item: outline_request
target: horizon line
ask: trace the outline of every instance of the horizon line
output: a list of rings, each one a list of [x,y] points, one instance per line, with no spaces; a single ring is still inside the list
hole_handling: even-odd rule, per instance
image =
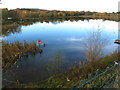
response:
[[[54,11],[52,10],[61,11],[79,11],[80,12],[82,11],[89,12],[87,11],[92,12],[99,12],[101,11],[96,11],[84,10],[79,10],[81,11],[77,10],[63,10],[51,9],[47,9],[35,8],[7,8],[9,10],[22,9],[36,9],[43,10]],[[111,11],[106,12],[108,11],[102,11],[102,13],[106,13],[105,12],[109,13],[113,13],[113,12],[116,13],[120,11],[113,11],[109,12]],[[1,8],[1,9],[5,9],[6,8]]]

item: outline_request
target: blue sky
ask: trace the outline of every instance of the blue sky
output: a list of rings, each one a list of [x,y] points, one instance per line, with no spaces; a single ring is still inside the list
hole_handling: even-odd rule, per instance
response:
[[[3,8],[7,8],[11,9],[18,8],[37,8],[51,10],[61,10],[76,11],[90,11],[105,12],[117,12],[118,10],[118,3],[120,0],[1,0],[3,4],[0,7]]]

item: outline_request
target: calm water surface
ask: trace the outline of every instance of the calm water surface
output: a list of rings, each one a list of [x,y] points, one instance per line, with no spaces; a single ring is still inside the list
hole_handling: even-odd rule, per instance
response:
[[[46,79],[55,73],[47,70],[48,65],[50,65],[50,61],[51,63],[59,52],[60,52],[65,65],[64,71],[65,71],[77,62],[84,60],[86,60],[85,55],[85,48],[83,43],[85,38],[87,37],[89,31],[90,32],[98,29],[98,25],[101,29],[103,34],[103,37],[109,40],[109,42],[103,52],[105,53],[102,55],[108,55],[114,52],[117,48],[117,46],[114,42],[118,37],[118,26],[117,28],[118,23],[113,21],[93,20],[91,20],[87,21],[88,20],[83,21],[79,20],[79,21],[75,22],[77,21],[70,22],[72,21],[66,21],[58,23],[50,23],[52,22],[46,23],[42,23],[38,22],[31,25],[25,26],[19,26],[19,29],[22,31],[19,33],[11,33],[10,35],[3,38],[4,41],[11,42],[19,41],[22,42],[25,40],[29,42],[35,41],[36,42],[38,41],[36,40],[41,40],[46,43],[47,43],[47,46],[45,47],[41,47],[44,53],[40,54],[39,53],[34,56],[29,55],[28,57],[24,57],[14,65],[3,75],[7,80],[11,80],[14,81],[19,80],[21,84],[22,83],[34,82]]]

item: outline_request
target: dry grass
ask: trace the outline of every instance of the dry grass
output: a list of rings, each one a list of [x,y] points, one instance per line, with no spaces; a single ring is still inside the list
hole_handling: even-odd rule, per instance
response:
[[[2,66],[3,68],[7,66],[9,66],[14,63],[23,56],[28,55],[28,53],[32,54],[33,55],[38,52],[41,53],[42,51],[38,46],[37,47],[35,42],[29,43],[25,41],[23,43],[16,41],[18,42],[12,43],[8,43],[4,41],[2,41]]]

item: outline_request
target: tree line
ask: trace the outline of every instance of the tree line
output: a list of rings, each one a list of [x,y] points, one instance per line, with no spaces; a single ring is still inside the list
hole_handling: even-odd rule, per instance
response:
[[[22,19],[37,18],[58,18],[73,17],[87,16],[96,17],[112,17],[110,18],[114,17],[118,17],[119,13],[120,12],[106,13],[107,12],[102,13],[98,12],[82,11],[67,11],[51,10],[36,9],[32,9],[22,8],[21,9],[19,8],[11,10],[6,9],[8,8],[3,8],[2,11],[2,18],[3,20],[10,19],[20,20]]]

